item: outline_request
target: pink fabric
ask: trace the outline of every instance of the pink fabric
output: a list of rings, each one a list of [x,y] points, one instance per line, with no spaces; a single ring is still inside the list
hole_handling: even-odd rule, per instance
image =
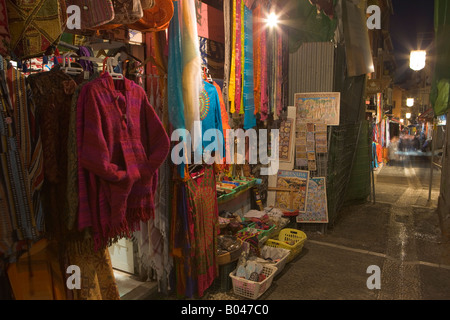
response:
[[[269,113],[268,106],[268,96],[267,89],[268,91],[267,76],[268,78],[267,71],[267,35],[265,30],[261,36],[261,69],[262,67],[261,76],[261,120],[263,121],[267,119]]]
[[[242,55],[241,31],[242,26],[241,15],[241,0],[237,0],[235,6],[236,4],[236,36],[235,34],[236,40],[236,61],[235,68],[236,79],[235,92],[235,106],[236,113],[240,114],[241,102],[241,95],[242,87],[241,89],[242,81],[242,63],[241,59]]]
[[[80,230],[91,226],[96,249],[107,245],[111,239],[126,236],[139,229],[140,222],[149,220],[153,215],[154,205],[153,200],[157,178],[157,170],[167,157],[169,150],[169,139],[160,120],[148,101],[144,89],[127,79],[114,81],[109,74],[105,74],[84,86],[80,94],[77,106],[77,126],[79,169],[79,184],[80,204],[78,226]]]

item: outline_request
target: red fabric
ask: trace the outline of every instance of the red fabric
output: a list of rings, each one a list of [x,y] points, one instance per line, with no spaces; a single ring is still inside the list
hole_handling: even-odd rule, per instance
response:
[[[153,200],[158,178],[157,171],[168,155],[170,142],[162,124],[149,102],[143,89],[128,79],[114,81],[110,74],[106,73],[83,87],[78,100],[77,113],[82,113],[79,124],[79,164],[82,169],[79,186],[80,202],[79,219],[79,230],[92,226],[96,249],[108,244],[109,240],[129,235],[139,228],[140,221],[146,221],[153,216],[154,205]]]
[[[376,147],[377,155],[377,159],[379,163],[383,162],[382,150],[382,146],[379,144],[377,144]]]

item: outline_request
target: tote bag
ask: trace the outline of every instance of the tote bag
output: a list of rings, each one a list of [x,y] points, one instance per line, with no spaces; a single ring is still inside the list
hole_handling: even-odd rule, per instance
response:
[[[81,29],[89,29],[106,24],[112,21],[115,17],[113,5],[111,0],[65,0],[67,8],[71,5],[75,5],[79,6],[81,13]]]
[[[133,23],[137,21],[143,17],[143,11],[142,6],[140,0],[111,0],[113,1],[115,16],[114,20],[110,23],[115,24],[129,24]]]
[[[64,30],[66,18],[64,3],[61,6],[58,0],[6,0],[8,18],[11,37],[11,50],[18,59],[30,58],[43,55],[48,47],[58,41]]]

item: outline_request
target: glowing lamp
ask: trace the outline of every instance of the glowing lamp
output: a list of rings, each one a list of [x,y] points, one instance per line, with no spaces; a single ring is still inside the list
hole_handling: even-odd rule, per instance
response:
[[[411,113],[406,113],[406,118],[409,119],[411,118]]]
[[[410,56],[410,68],[413,70],[418,71],[424,68],[425,67],[426,57],[426,51],[422,50],[414,50],[416,51],[411,51]]]
[[[412,107],[414,104],[414,98],[408,98],[406,102],[406,104],[408,107]]]

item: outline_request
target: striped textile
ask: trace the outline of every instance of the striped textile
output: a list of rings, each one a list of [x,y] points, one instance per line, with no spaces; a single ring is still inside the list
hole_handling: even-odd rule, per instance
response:
[[[17,240],[23,240],[27,239],[34,240],[38,239],[38,232],[33,207],[29,179],[19,147],[15,133],[15,125],[14,112],[9,95],[5,71],[1,69],[0,74],[1,93],[0,102],[0,171],[2,172],[5,196],[7,200],[9,207],[10,220]],[[6,214],[3,210],[0,214]],[[5,216],[2,220],[8,220]]]

